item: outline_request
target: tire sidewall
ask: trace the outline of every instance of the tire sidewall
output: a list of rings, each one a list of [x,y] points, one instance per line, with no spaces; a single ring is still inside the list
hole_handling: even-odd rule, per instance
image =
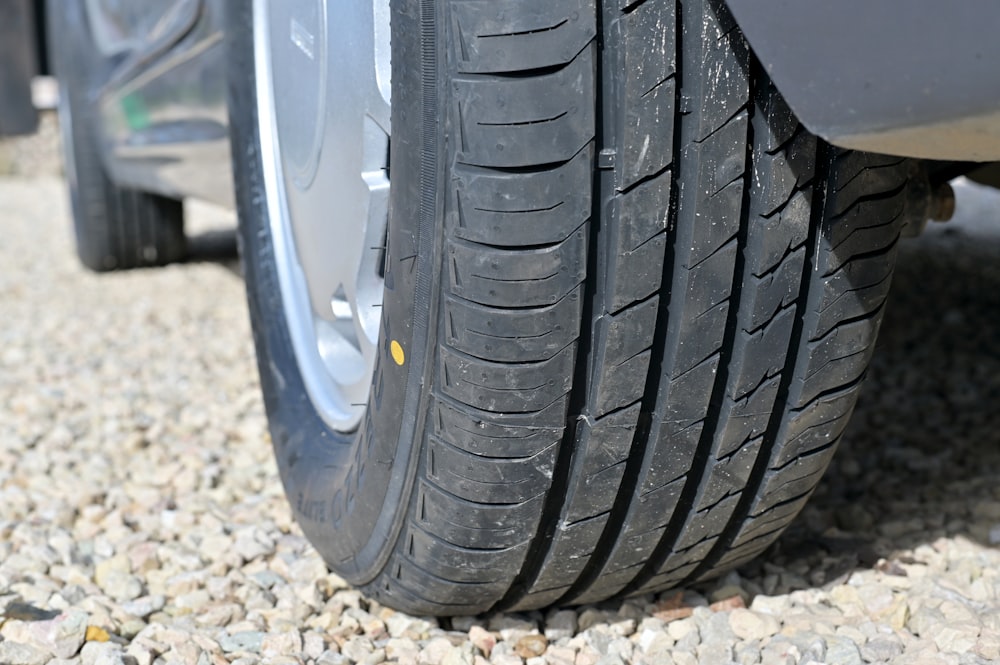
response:
[[[421,253],[436,233],[423,231],[413,202],[421,197],[421,170],[426,158],[420,148],[420,108],[398,102],[419,91],[420,67],[418,32],[404,27],[414,21],[416,3],[410,0],[392,2],[393,28],[393,136],[407,139],[392,141],[392,182],[382,319],[374,377],[365,418],[356,433],[344,435],[328,427],[310,401],[293,350],[283,308],[268,215],[268,199],[256,101],[253,2],[228,4],[226,22],[229,73],[229,104],[240,243],[262,390],[279,471],[296,520],[329,565],[349,582],[360,585],[371,582],[385,566],[400,529],[412,487],[417,455],[426,407],[423,387],[428,381],[429,336],[426,327],[437,307],[432,298],[437,251]],[[394,341],[403,351],[404,362],[397,363],[389,348]]]

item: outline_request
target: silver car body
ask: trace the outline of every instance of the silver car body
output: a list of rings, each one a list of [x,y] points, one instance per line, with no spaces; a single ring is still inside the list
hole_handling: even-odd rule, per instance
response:
[[[106,168],[116,182],[174,197],[193,196],[233,208],[234,202],[226,95],[225,62],[222,23],[223,6],[221,0],[86,0],[91,31],[100,49],[112,65],[106,81],[93,92],[100,114],[100,131]]]

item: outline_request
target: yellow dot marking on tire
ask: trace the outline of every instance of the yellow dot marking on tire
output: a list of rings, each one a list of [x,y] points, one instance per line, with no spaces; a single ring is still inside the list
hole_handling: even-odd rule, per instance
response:
[[[395,361],[397,365],[402,366],[405,361],[405,355],[402,347],[396,340],[391,340],[390,349],[393,360]]]

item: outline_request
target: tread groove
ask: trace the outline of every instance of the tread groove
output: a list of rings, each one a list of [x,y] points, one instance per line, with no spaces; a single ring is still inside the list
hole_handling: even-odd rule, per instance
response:
[[[804,336],[805,315],[808,304],[816,259],[815,254],[827,198],[826,184],[829,165],[829,154],[826,145],[820,141],[817,149],[816,166],[817,170],[816,181],[824,184],[815,190],[809,227],[809,237],[806,243],[806,254],[799,294],[796,300],[796,315],[789,347],[790,351],[785,369],[782,373],[774,408],[768,422],[762,447],[751,471],[749,479],[733,513],[712,549],[684,582],[697,579],[716,564],[724,555],[737,536],[742,521],[748,514],[766,474],[773,449],[777,446],[784,413],[784,406],[788,401],[798,349]]]
[[[661,380],[672,295],[672,279],[677,238],[678,185],[677,178],[672,177],[670,183],[667,229],[656,236],[666,233],[666,247],[658,293],[659,298],[650,360],[642,395],[640,413],[625,464],[621,487],[637,488],[648,448],[651,444],[652,419]],[[557,602],[561,603],[570,602],[592,587],[607,565],[622,534],[633,499],[630,492],[617,492],[605,526],[587,563],[576,580]],[[617,190],[620,197],[668,171],[675,173],[680,161],[682,148],[681,123],[675,116],[672,132],[672,156],[667,167],[623,190]],[[683,32],[680,28],[681,19],[679,0],[674,1],[675,20],[674,39],[676,53],[682,52]],[[677,57],[673,79],[676,83],[674,93],[674,109],[680,109],[681,83],[683,79],[681,59]],[[633,13],[642,3],[637,3],[623,9],[623,14]]]
[[[580,360],[589,358],[594,342],[590,322],[593,318],[597,289],[597,274],[596,265],[600,240],[598,220],[602,219],[600,196],[593,196],[592,201],[591,223],[588,236],[583,311],[576,355],[577,360],[569,395],[568,420],[556,455],[551,484],[545,496],[537,530],[530,543],[522,566],[501,598],[492,605],[490,612],[501,611],[514,606],[525,597],[540,575],[549,547],[555,535],[567,490],[570,486],[579,420],[574,414],[582,413],[587,400],[588,382],[587,363]],[[602,145],[603,136],[601,119],[602,105],[596,102],[593,142],[597,147]],[[591,186],[598,192],[603,173],[600,169],[593,169]],[[593,85],[597,102],[603,98],[603,82],[598,75]],[[594,48],[595,71],[600,72],[603,55],[602,49]],[[602,16],[598,5],[595,17],[597,36],[602,32]]]
[[[738,330],[739,304],[744,286],[743,279],[749,235],[750,213],[750,194],[755,168],[753,150],[747,150],[744,167],[744,178],[738,231],[735,240],[737,246],[726,321],[720,358],[712,386],[708,409],[687,479],[677,503],[678,507],[695,506],[700,484],[708,469],[716,431],[722,424],[723,403],[725,399],[734,352],[734,340]],[[676,510],[644,567],[624,589],[623,594],[627,595],[643,587],[664,565],[681,540],[688,515],[683,509]],[[743,113],[747,115],[746,146],[754,146],[754,129],[752,121],[755,114],[755,108],[752,102],[744,105],[724,123],[723,127]],[[756,82],[751,75],[748,79],[750,100],[754,99]],[[734,241],[728,240],[723,247]]]

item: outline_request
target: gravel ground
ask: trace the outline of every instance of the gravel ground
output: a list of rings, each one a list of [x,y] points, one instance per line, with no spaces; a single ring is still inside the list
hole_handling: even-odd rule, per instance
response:
[[[60,159],[59,127],[55,110],[40,111],[37,133],[22,137],[8,137],[0,140],[0,176],[35,177],[54,174],[61,175],[62,167]]]
[[[364,663],[614,665],[621,663],[986,663],[1000,660],[1000,221],[1000,195],[962,187],[963,219],[905,244],[876,360],[859,409],[834,465],[801,518],[761,560],[718,581],[686,591],[562,611],[448,620],[408,617],[370,601],[328,572],[291,520],[272,459],[258,387],[241,281],[234,266],[207,262],[98,278],[83,271],[73,258],[62,182],[52,176],[0,180],[0,622],[0,664],[230,663]],[[193,209],[203,229],[228,221],[217,210]]]

